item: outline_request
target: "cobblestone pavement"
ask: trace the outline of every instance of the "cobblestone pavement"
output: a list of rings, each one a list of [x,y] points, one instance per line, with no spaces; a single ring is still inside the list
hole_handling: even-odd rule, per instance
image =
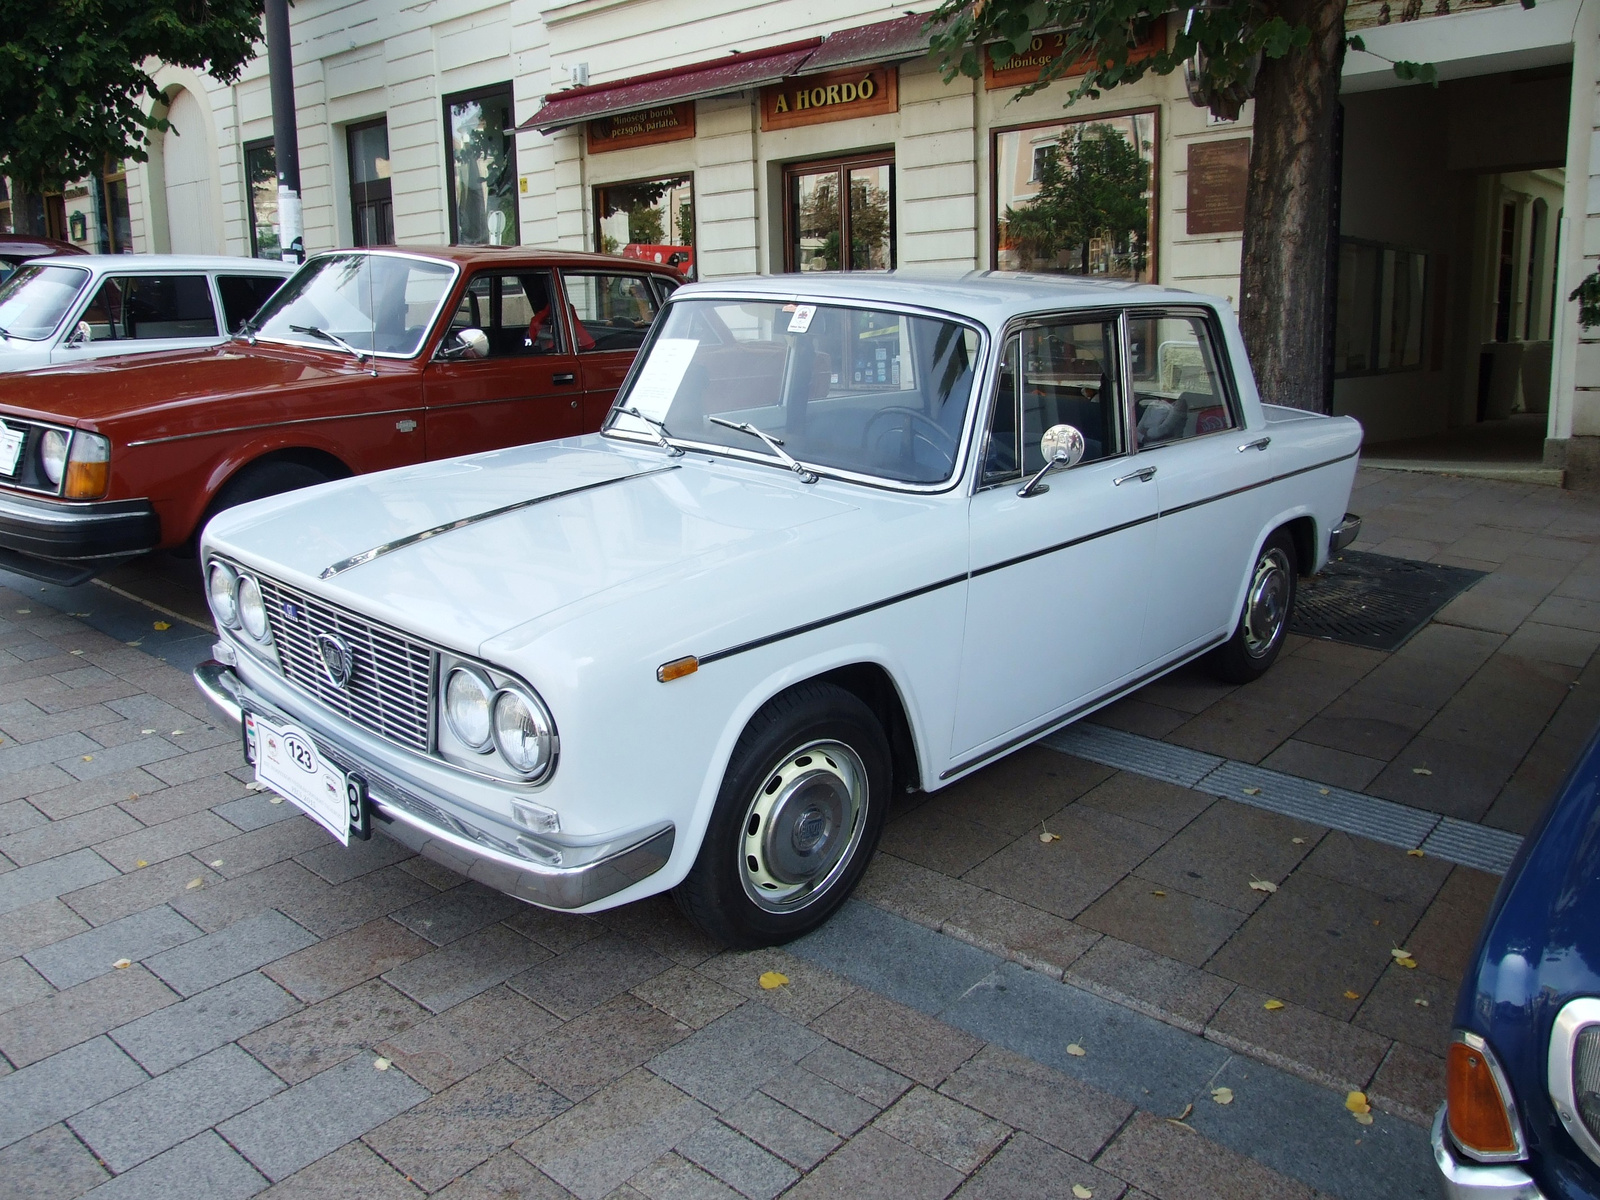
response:
[[[184,630],[101,633],[67,614],[82,593],[0,592],[0,1196],[382,1197],[1043,1196],[1194,1198],[1431,1196],[1425,1136],[1453,994],[1494,877],[1036,747],[945,792],[900,806],[858,899],[816,935],[782,950],[735,955],[705,941],[661,898],[591,917],[549,914],[479,889],[380,838],[343,850],[290,808],[250,789],[233,733],[215,728],[185,673],[148,655]],[[1264,681],[1223,689],[1190,671],[1151,686],[1097,718],[1139,733],[1516,832],[1526,828],[1600,714],[1600,503],[1545,489],[1364,471],[1353,509],[1367,516],[1367,549],[1474,566],[1492,573],[1395,655],[1300,641]],[[1344,1088],[1366,1087],[1380,1112],[1364,1127],[1343,1111]],[[1416,971],[1392,964],[1394,946],[1412,950]]]

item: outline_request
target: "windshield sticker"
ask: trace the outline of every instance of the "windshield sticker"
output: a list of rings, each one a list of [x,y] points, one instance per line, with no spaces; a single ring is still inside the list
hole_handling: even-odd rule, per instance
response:
[[[816,310],[816,305],[798,305],[794,309],[787,328],[787,334],[803,334],[807,332]]]
[[[628,396],[628,405],[646,416],[659,421],[665,419],[699,344],[697,339],[675,338],[660,338],[654,344]]]

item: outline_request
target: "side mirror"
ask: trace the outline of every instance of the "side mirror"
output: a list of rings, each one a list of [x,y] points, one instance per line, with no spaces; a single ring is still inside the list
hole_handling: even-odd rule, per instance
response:
[[[1086,447],[1084,438],[1079,430],[1068,424],[1058,424],[1047,429],[1041,437],[1040,448],[1045,461],[1040,470],[1017,492],[1023,498],[1048,491],[1048,486],[1042,483],[1044,476],[1053,471],[1070,468],[1082,460]]]
[[[489,341],[485,332],[479,328],[469,327],[460,330],[447,342],[441,348],[439,355],[442,359],[449,360],[480,359],[487,357],[489,352]]]
[[[80,321],[64,344],[67,348],[78,348],[92,340],[92,329],[88,322]]]

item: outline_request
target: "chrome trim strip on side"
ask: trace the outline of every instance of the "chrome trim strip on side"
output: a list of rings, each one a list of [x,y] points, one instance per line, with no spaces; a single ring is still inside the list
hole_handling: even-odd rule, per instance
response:
[[[1185,652],[1150,670],[1132,680],[1079,705],[1067,713],[1053,718],[1030,730],[945,770],[940,776],[940,780],[946,780],[1026,743],[1040,738],[1097,708],[1105,705],[1141,687],[1153,679],[1199,657],[1227,640],[1228,634],[1208,642],[1194,650]]]
[[[291,420],[267,422],[243,426],[208,430],[127,442],[128,447],[162,444],[205,437],[222,436],[259,430],[337,421],[346,421],[422,412],[424,408],[419,404],[399,409],[299,418]]]
[[[680,464],[671,464],[596,481],[502,506],[411,534],[356,554],[334,563],[320,573],[319,578],[324,581],[377,558],[440,535],[533,506],[613,484],[680,468]]]
[[[1359,448],[1345,455],[1291,471],[1251,484],[1191,502],[1169,510],[1164,510],[1158,515],[1163,516],[1173,515],[1252,490],[1356,458],[1359,454]]]

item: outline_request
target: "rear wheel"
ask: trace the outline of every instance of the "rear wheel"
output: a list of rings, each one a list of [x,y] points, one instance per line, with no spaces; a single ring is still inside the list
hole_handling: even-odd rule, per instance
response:
[[[1286,638],[1297,589],[1296,551],[1288,530],[1280,529],[1270,535],[1259,551],[1251,573],[1241,613],[1231,639],[1209,655],[1208,663],[1213,673],[1226,682],[1241,684],[1251,682],[1265,674],[1277,657]]]
[[[886,736],[872,711],[857,696],[831,684],[804,684],[774,699],[752,718],[734,750],[694,867],[674,892],[681,909],[706,932],[733,947],[750,948],[787,942],[819,926],[841,905],[858,882],[880,837],[891,786],[890,750]]]

